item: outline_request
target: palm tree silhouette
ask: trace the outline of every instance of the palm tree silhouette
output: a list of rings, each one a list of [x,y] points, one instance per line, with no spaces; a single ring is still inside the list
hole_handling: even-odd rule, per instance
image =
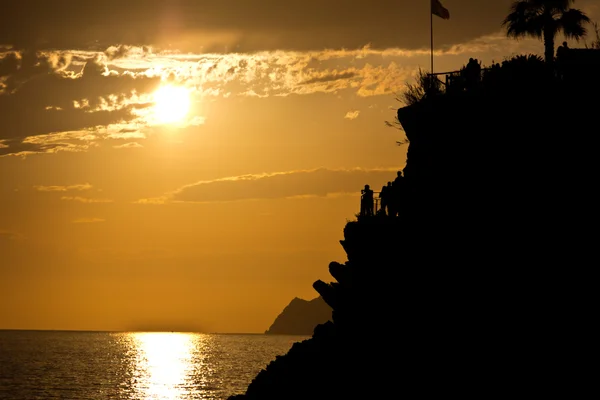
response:
[[[511,11],[502,24],[507,30],[507,37],[520,38],[530,36],[543,40],[545,49],[545,60],[547,65],[552,65],[554,58],[554,39],[560,31],[568,38],[573,38],[577,41],[586,35],[587,31],[584,25],[590,21],[589,17],[581,10],[570,7],[576,0],[521,0],[512,2]]]

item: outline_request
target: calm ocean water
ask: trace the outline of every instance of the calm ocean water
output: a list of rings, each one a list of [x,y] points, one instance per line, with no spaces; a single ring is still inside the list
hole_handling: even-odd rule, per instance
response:
[[[0,399],[23,400],[52,399],[225,399],[230,395],[243,393],[256,374],[278,355],[285,354],[294,343],[307,339],[307,336],[173,333],[118,333],[96,332],[32,331],[0,331]]]

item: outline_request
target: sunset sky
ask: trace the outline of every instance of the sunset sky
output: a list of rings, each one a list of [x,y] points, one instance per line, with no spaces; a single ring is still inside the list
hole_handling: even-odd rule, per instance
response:
[[[232,0],[105,0],[101,2],[5,0],[0,15],[0,329],[167,330],[242,333],[264,332],[293,297],[311,299],[318,296],[311,284],[318,279],[329,282],[328,262],[347,260],[340,243],[344,226],[359,210],[360,189],[368,183],[377,191],[405,165],[406,146],[397,146],[403,132],[386,126],[401,105],[394,97],[420,68],[429,69],[429,0],[316,1]],[[436,72],[460,69],[472,56],[488,64],[518,54],[543,54],[542,41],[506,39],[501,27],[511,0],[441,0],[452,16],[447,20],[435,17]],[[578,0],[575,5],[596,21],[600,20],[600,3],[596,0]]]

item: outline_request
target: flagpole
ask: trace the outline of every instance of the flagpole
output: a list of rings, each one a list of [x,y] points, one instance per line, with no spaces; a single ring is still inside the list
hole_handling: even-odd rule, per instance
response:
[[[430,46],[431,66],[431,73],[433,77],[434,69],[434,56],[433,51],[434,47],[433,28],[433,2],[434,1],[430,0],[430,42],[431,48]]]

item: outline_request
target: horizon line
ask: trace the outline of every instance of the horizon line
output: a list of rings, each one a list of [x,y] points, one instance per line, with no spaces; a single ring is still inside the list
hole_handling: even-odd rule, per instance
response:
[[[310,336],[312,335],[283,334],[269,334],[265,332],[212,332],[190,331],[168,330],[96,330],[74,329],[30,329],[8,328],[0,328],[0,332],[6,331],[19,332],[62,332],[85,333],[179,333],[202,334],[225,335],[256,335],[279,336]]]

